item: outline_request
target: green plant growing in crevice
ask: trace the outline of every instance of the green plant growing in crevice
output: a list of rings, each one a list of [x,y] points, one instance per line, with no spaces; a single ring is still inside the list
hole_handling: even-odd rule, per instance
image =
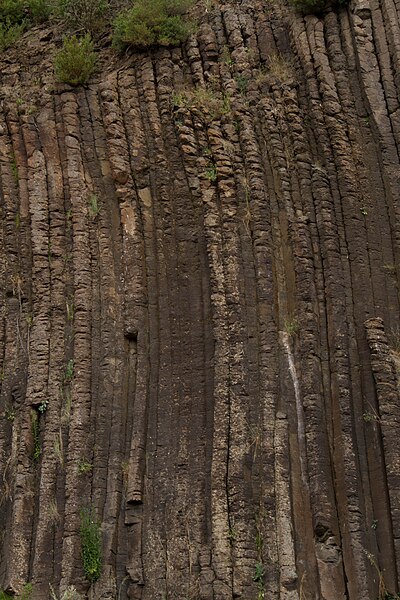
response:
[[[64,403],[61,415],[61,424],[64,425],[68,425],[70,420],[71,409],[72,403],[72,397],[71,392],[70,390],[66,388],[62,388],[61,392]]]
[[[72,209],[68,209],[66,212],[66,222],[67,230],[70,230],[72,226]]]
[[[5,415],[7,420],[12,423],[15,419],[15,411],[12,409],[6,409],[5,411]]]
[[[381,421],[380,417],[377,415],[373,413],[369,412],[365,412],[362,416],[363,420],[367,423],[376,422],[380,423]]]
[[[231,546],[234,544],[237,538],[237,531],[233,524],[231,524],[229,525],[228,534],[228,539]]]
[[[30,583],[26,583],[23,587],[22,591],[20,592],[22,593],[17,596],[20,600],[29,600],[33,592],[33,585]]]
[[[81,475],[89,473],[93,470],[93,464],[90,463],[84,460],[79,461],[78,470],[79,475]]]
[[[12,155],[11,167],[12,173],[15,181],[18,185],[19,180],[19,176],[16,159],[15,154]]]
[[[372,422],[381,423],[381,419],[378,413],[369,401],[369,406],[370,410],[363,413],[362,417],[365,423],[370,423]]]
[[[232,57],[228,46],[225,45],[223,48],[221,55],[221,62],[227,65],[228,66],[232,66],[234,63],[234,61]]]
[[[210,162],[212,163],[207,167],[205,171],[205,175],[209,181],[214,182],[217,180],[218,174],[217,168],[214,162]]]
[[[42,414],[47,410],[49,402],[49,400],[50,399],[46,398],[44,399],[43,399],[38,407],[38,411]]]
[[[73,359],[69,359],[67,363],[65,372],[64,377],[64,383],[69,383],[72,381],[74,374],[74,363]]]
[[[84,508],[80,510],[81,524],[80,528],[81,552],[84,572],[87,579],[91,582],[97,581],[101,573],[101,547],[100,524],[95,516],[92,508]]]
[[[264,583],[265,573],[265,569],[264,565],[260,562],[258,562],[255,566],[255,572],[254,570],[253,580],[257,585],[258,591],[257,600],[262,600],[264,599],[265,587]]]
[[[40,434],[39,422],[39,418],[38,414],[36,410],[31,410],[31,429],[33,441],[33,460],[36,461],[40,458],[41,453]]]
[[[248,82],[249,84],[248,78],[242,75],[237,75],[235,78],[236,83],[239,94],[244,95],[247,93],[248,87]]]
[[[88,200],[90,216],[94,219],[99,213],[100,209],[98,201],[97,195],[93,193],[94,194],[90,194]]]
[[[94,71],[96,63],[96,55],[94,49],[94,45],[89,34],[87,34],[83,37],[79,38],[75,35],[64,39],[63,46],[55,58],[54,67],[55,74],[57,81],[69,84],[73,86],[77,86],[86,84],[92,75]]]
[[[299,330],[299,324],[296,318],[292,317],[285,320],[284,325],[284,329],[289,336],[294,336]]]

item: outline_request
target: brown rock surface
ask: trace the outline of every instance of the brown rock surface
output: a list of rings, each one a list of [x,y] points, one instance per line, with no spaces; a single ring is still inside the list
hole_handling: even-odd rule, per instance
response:
[[[106,49],[102,55],[103,70],[88,87],[75,90],[54,83],[51,64],[59,35],[43,26],[26,34],[20,45],[1,56],[0,147],[0,590],[19,595],[28,581],[33,585],[32,600],[49,599],[51,583],[58,595],[73,584],[83,598],[155,600],[373,600],[379,597],[379,571],[393,596],[400,587],[400,403],[398,381],[400,332],[398,276],[400,249],[400,4],[391,0],[354,1],[346,8],[304,18],[281,5],[245,0],[203,9],[199,30],[182,48],[154,50],[117,59]],[[80,511],[90,506],[101,524],[102,574],[92,587],[85,577],[81,560]]]

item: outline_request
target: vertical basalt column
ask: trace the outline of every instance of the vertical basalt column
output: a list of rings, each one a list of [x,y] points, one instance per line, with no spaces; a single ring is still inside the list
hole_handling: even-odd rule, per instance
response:
[[[382,493],[388,494],[390,506],[391,526],[392,537],[390,542],[386,547],[385,553],[393,556],[391,571],[384,573],[386,585],[394,590],[399,586],[400,564],[400,542],[395,533],[400,530],[400,481],[399,470],[400,454],[397,441],[400,435],[400,400],[398,380],[398,375],[385,331],[383,319],[379,318],[373,318],[365,321],[366,334],[370,351],[371,365],[374,377],[377,403],[376,412],[366,413],[371,416],[371,424],[381,429],[387,482],[387,488]]]

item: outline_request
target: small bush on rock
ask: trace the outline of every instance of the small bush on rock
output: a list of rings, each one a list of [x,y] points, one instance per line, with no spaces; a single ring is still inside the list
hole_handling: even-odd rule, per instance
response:
[[[114,33],[113,42],[115,47],[120,50],[130,47],[142,49],[155,45],[168,46],[177,46],[187,39],[194,27],[194,23],[189,19],[185,18],[185,13],[193,4],[193,0],[137,0],[134,6],[118,15],[114,23]]]
[[[8,19],[5,23],[0,22],[0,51],[4,50],[10,46],[21,36],[25,29],[25,23],[12,25]]]
[[[88,81],[94,70],[96,61],[93,43],[88,34],[80,39],[75,36],[64,39],[63,47],[57,55],[55,61],[55,75],[57,80],[74,86],[83,85]]]
[[[108,0],[58,0],[58,12],[60,15],[69,26],[80,28],[93,35],[101,30],[104,23],[104,16],[108,6]]]
[[[26,29],[35,24],[44,22],[49,18],[52,8],[52,0],[0,0],[0,51],[4,50],[16,41]]]

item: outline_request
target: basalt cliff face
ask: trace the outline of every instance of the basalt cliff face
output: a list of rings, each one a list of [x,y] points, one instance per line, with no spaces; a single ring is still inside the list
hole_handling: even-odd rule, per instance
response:
[[[118,59],[103,51],[103,70],[87,87],[74,89],[54,84],[51,63],[60,35],[42,25],[1,56],[0,155],[0,363],[0,589],[12,595],[29,590],[32,600],[49,599],[51,583],[58,598],[72,584],[83,599],[194,600],[377,600],[398,593],[400,569],[400,404],[397,374],[400,346],[398,271],[400,263],[400,1],[354,0],[349,6],[306,18],[282,5],[246,0],[200,8],[200,28],[182,47],[130,54]],[[82,509],[99,525],[102,564],[100,578],[91,585],[82,565]]]

